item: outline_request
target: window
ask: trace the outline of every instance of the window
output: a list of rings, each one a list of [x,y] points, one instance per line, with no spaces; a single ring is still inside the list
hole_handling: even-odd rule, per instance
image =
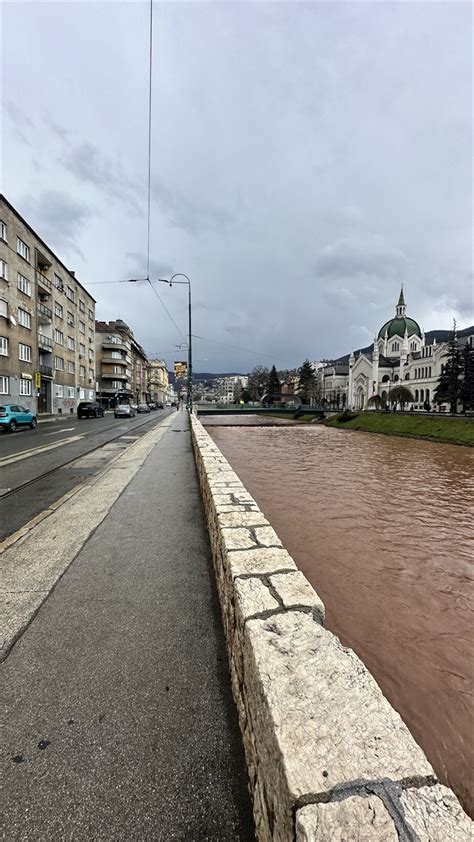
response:
[[[428,370],[428,377],[432,378],[431,377],[431,365]]]
[[[9,377],[5,376],[0,376],[0,394],[5,394],[3,395],[9,394]]]
[[[17,283],[18,289],[26,295],[31,296],[31,288],[30,281],[18,271],[17,276]]]
[[[55,357],[55,369],[58,370],[63,371],[64,369],[64,359],[60,357],[56,356]]]
[[[94,331],[93,329],[89,329],[88,333],[89,337],[89,342],[92,343],[94,339]]]
[[[91,309],[90,308],[88,312],[89,318],[89,319],[94,320],[94,311]]]
[[[418,389],[416,389],[415,392],[415,402],[418,402],[419,396],[418,398],[419,394]]]
[[[95,396],[93,389],[88,391],[88,396],[89,400],[94,400]]]
[[[80,400],[85,400],[86,398],[86,390],[82,388],[80,390],[80,396],[79,394]]]
[[[85,324],[83,321],[79,321],[79,331],[84,334],[85,334]]]
[[[31,314],[23,309],[19,308],[18,313],[19,324],[24,327],[31,329]]]
[[[68,286],[66,288],[66,295],[69,300],[73,302],[74,302],[75,298],[73,289]]]
[[[31,362],[31,346],[19,343],[19,360],[27,362]]]
[[[114,389],[118,390],[123,388],[123,385],[121,381],[112,381],[111,384],[111,388]]]
[[[111,357],[114,359],[122,359],[122,354],[118,351],[112,351],[111,353]]]
[[[94,369],[90,368],[89,367],[88,375],[90,380],[93,380],[94,378]]]
[[[71,361],[68,361],[68,373],[74,374],[75,372],[75,363]]]
[[[7,274],[7,264],[4,260],[0,260],[0,277],[6,279],[7,279],[8,275]]]
[[[20,379],[20,396],[31,396],[32,392],[32,381],[29,379]]]
[[[4,356],[8,356],[8,338],[0,336],[0,355]]]
[[[69,336],[67,338],[67,346],[68,350],[74,350],[75,348],[75,341],[73,337]]]
[[[81,356],[85,356],[85,345],[82,343],[80,343],[79,346],[79,355]]]
[[[114,365],[113,368],[113,373],[118,374],[122,374],[123,372],[123,370],[121,366]]]
[[[30,250],[28,245],[17,236],[17,253],[22,257],[29,262]]]
[[[8,317],[8,304],[6,300],[4,299],[0,299],[0,316],[2,316],[6,318]]]
[[[79,369],[79,373],[81,378],[84,378],[86,373],[85,367],[82,365],[80,365]]]
[[[6,243],[7,239],[7,227],[5,223],[1,220],[0,221],[0,239],[4,240]]]
[[[55,384],[55,396],[57,397],[61,397],[61,399],[64,395],[64,389],[63,385],[57,384]]]
[[[54,341],[58,344],[63,345],[64,343],[64,336],[63,332],[55,328],[54,333]]]
[[[60,276],[58,276],[55,272],[54,276],[53,281],[55,288],[62,292],[64,292],[64,287],[63,282]]]
[[[392,351],[398,351],[399,349],[399,344],[398,342],[394,342],[392,345]]]
[[[73,313],[69,311],[67,311],[67,324],[73,326],[75,323],[75,321]]]
[[[89,348],[88,357],[90,361],[93,361],[94,357],[94,353],[93,349]]]
[[[85,313],[85,303],[83,300],[79,300],[79,308],[80,312]]]
[[[75,393],[75,389],[74,386],[68,386],[67,389],[67,397],[70,398],[74,398]]]
[[[57,317],[62,319],[63,317],[63,307],[57,302],[55,302],[54,307],[54,312]]]

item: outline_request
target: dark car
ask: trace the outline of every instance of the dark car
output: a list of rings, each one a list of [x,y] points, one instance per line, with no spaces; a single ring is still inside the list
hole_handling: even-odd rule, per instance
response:
[[[83,418],[104,417],[104,409],[101,405],[96,402],[92,401],[83,401],[78,404],[77,411],[77,415],[79,419]]]
[[[137,407],[137,412],[140,413],[149,413],[150,411],[148,404],[144,403],[139,403]]]

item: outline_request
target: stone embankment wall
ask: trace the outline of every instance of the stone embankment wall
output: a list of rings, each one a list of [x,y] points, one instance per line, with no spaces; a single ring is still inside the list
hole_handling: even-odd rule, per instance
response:
[[[192,417],[193,444],[209,532],[227,645],[233,690],[244,744],[258,840],[262,842],[324,842],[359,840],[368,842],[467,842],[472,839],[473,825],[450,790],[438,783],[428,760],[361,661],[324,627],[324,604],[301,573],[257,505],[196,417]]]

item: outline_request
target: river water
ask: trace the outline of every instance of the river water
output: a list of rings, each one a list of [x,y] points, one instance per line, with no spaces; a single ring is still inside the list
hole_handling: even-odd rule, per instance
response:
[[[208,426],[210,434],[261,507],[297,564],[326,603],[327,627],[359,655],[425,752],[441,780],[453,788],[470,815],[474,817],[474,734],[473,705],[474,669],[473,648],[474,590],[472,505],[474,486],[474,452],[464,447],[312,426],[260,428]]]

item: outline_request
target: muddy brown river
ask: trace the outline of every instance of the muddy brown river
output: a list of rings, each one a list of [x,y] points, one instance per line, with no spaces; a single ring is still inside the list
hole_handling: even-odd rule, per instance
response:
[[[215,418],[209,432],[259,504],[298,565],[326,603],[327,626],[360,656],[429,758],[440,779],[454,789],[469,814],[474,817],[473,627],[474,591],[472,508],[474,484],[474,451],[464,447],[319,427],[217,427]]]

